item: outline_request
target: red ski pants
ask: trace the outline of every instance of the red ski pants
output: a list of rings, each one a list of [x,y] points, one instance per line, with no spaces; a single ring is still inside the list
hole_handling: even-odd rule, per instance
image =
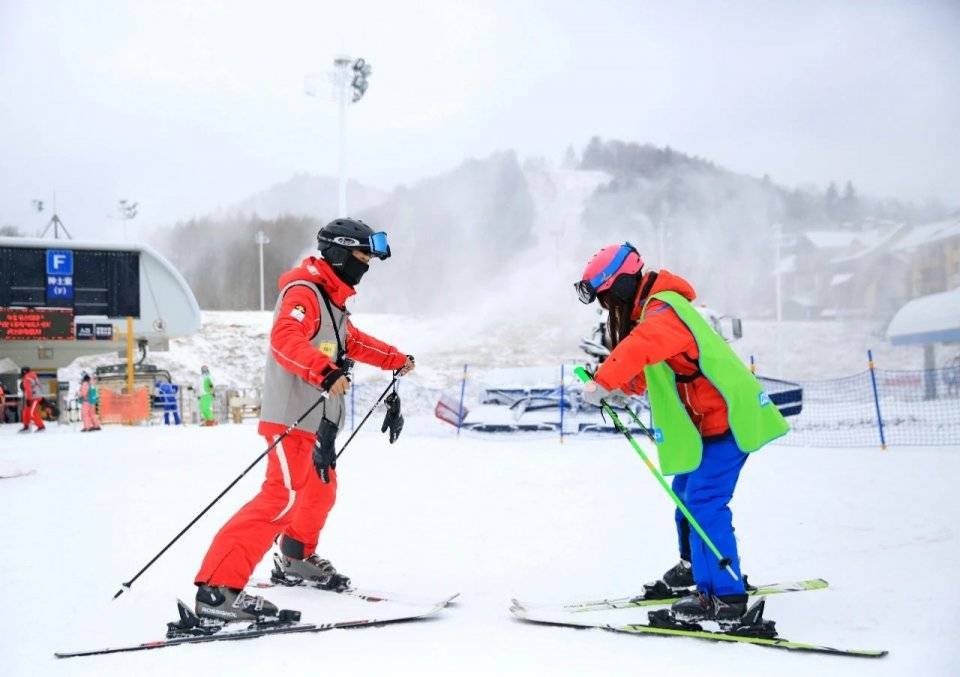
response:
[[[39,430],[45,427],[39,413],[40,399],[34,399],[29,402],[27,406],[23,410],[22,419],[23,427],[29,429],[31,422],[35,424]]]
[[[315,552],[320,532],[335,502],[337,485],[335,469],[330,471],[330,484],[324,484],[320,479],[312,462],[313,438],[287,436],[268,456],[266,478],[259,493],[236,513],[216,534],[195,578],[195,583],[238,588],[245,587],[256,566],[270,548],[277,534],[283,534],[304,544],[304,558]],[[268,443],[273,443],[275,436],[267,438]]]

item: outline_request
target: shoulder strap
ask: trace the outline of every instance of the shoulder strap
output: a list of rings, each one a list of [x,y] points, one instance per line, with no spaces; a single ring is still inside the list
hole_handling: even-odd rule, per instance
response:
[[[687,375],[675,374],[676,383],[690,383],[703,376],[703,373],[700,366],[699,361],[693,358],[686,353],[682,353],[681,356],[692,365],[696,367],[696,371],[694,373]]]
[[[339,364],[345,352],[339,329],[333,315],[332,306],[327,294],[323,289],[317,286],[320,298],[323,300],[332,323],[338,349],[338,356],[337,363]]]
[[[325,291],[318,285],[306,280],[297,280],[290,283],[283,288],[280,293],[281,297],[291,288],[295,286],[305,286],[313,290],[317,297],[323,301],[331,321],[337,343],[338,353],[337,364],[345,353],[345,350],[338,326],[333,314],[331,301]],[[316,336],[315,332],[311,340]]]

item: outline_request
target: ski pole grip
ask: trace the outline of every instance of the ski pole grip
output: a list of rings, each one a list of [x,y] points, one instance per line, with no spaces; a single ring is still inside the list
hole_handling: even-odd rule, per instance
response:
[[[573,371],[576,376],[581,380],[579,381],[586,383],[593,379],[583,366],[577,366]]]

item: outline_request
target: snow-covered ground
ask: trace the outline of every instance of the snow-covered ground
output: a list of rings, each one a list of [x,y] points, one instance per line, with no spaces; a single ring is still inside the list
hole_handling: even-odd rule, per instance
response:
[[[529,437],[461,436],[429,418],[414,418],[395,446],[372,429],[361,433],[339,464],[340,496],[321,541],[321,551],[361,586],[429,598],[460,591],[461,600],[434,620],[404,625],[173,648],[158,651],[56,661],[53,651],[134,642],[159,637],[175,614],[174,598],[193,599],[191,581],[210,538],[225,519],[257,490],[264,469],[256,468],[122,597],[112,602],[112,594],[262,450],[253,424],[209,428],[111,427],[98,434],[78,434],[57,425],[44,435],[17,435],[13,425],[0,427],[0,474],[35,468],[35,475],[0,480],[0,512],[3,516],[0,570],[5,586],[5,610],[0,616],[0,675],[331,674],[478,674],[569,675],[601,674],[738,675],[952,675],[960,664],[955,618],[960,596],[952,582],[960,566],[960,498],[953,479],[960,474],[960,449],[830,450],[773,446],[750,457],[733,505],[745,570],[756,582],[823,576],[832,584],[829,590],[772,597],[767,609],[784,637],[847,647],[887,648],[892,653],[880,661],[787,653],[763,648],[668,638],[638,637],[523,624],[508,614],[511,596],[535,603],[632,592],[675,562],[671,504],[623,439]],[[623,621],[644,617],[640,611],[624,611]]]

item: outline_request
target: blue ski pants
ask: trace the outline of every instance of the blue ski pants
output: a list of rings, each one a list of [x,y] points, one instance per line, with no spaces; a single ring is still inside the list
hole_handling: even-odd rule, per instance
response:
[[[672,485],[675,492],[723,556],[731,559],[733,570],[740,576],[740,565],[729,503],[732,498],[740,472],[748,456],[740,450],[731,432],[722,436],[704,439],[701,465],[694,471],[674,477]],[[743,594],[745,590],[742,580],[734,580],[727,571],[719,567],[719,561],[700,536],[678,509],[675,516],[681,555],[692,563],[693,576],[699,592],[717,595]]]

